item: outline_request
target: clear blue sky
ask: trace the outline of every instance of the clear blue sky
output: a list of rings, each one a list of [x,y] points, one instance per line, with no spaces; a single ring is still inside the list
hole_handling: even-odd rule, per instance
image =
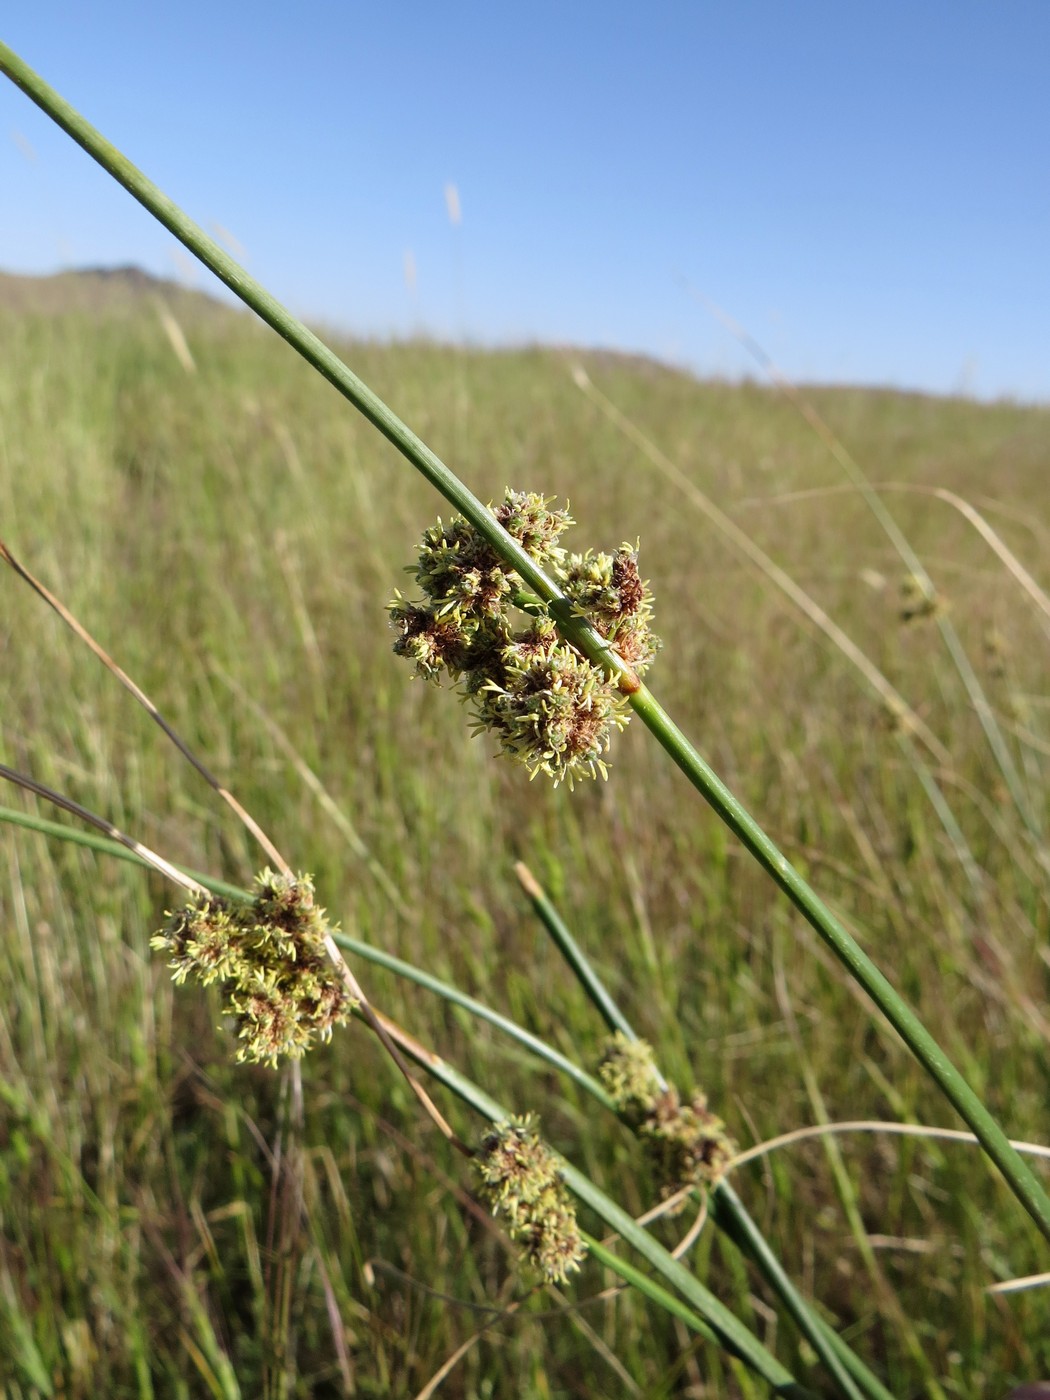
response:
[[[1050,0],[890,0],[863,5],[826,0],[696,0],[692,3],[405,3],[249,4],[241,0],[181,0],[178,5],[43,0],[4,8],[0,35],[202,224],[232,234],[250,270],[299,313],[366,335],[430,334],[491,344],[532,340],[641,350],[708,374],[757,373],[735,339],[682,287],[684,278],[745,324],[792,377],[1050,400]],[[188,277],[185,254],[7,81],[0,80],[0,269],[40,273],[71,265],[137,263],[156,273]],[[461,223],[449,221],[447,184],[459,190]]]

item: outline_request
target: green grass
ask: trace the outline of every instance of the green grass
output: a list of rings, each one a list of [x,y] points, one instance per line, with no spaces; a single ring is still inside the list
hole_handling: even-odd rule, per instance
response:
[[[467,737],[466,712],[392,656],[384,607],[438,505],[432,491],[289,350],[242,315],[184,319],[197,374],[184,372],[147,303],[138,316],[0,314],[0,518],[11,549],[69,605],[316,885],[346,930],[458,983],[590,1063],[605,1030],[531,915],[512,868],[529,862],[669,1076],[702,1085],[744,1145],[827,1115],[951,1122],[942,1099],[890,1032],[881,1033],[815,938],[635,724],[614,746],[610,782],[552,791]],[[0,828],[0,1375],[10,1395],[235,1394],[306,1394],[413,1395],[496,1308],[523,1296],[501,1242],[464,1193],[468,1176],[369,1038],[355,1027],[303,1062],[305,1202],[301,1218],[272,1204],[268,1155],[281,1126],[286,1078],[236,1065],[212,996],[172,986],[147,940],[176,896],[153,876],[7,827]],[[987,881],[975,895],[891,729],[838,654],[815,637],[581,395],[559,355],[352,345],[344,358],[486,500],[512,486],[570,498],[578,547],[639,538],[665,648],[652,673],[654,688],[732,788],[845,917],[1014,1137],[1046,1138],[1047,885],[931,622],[899,622],[901,563],[861,502],[843,494],[775,499],[841,483],[837,466],[787,403],[759,387],[703,384],[643,362],[586,356],[590,377],[844,626],[951,750],[953,768],[938,776]],[[855,1136],[841,1141],[842,1172],[814,1142],[788,1150],[733,1181],[779,1253],[895,1393],[983,1397],[1050,1370],[1050,1294],[986,1296],[986,1284],[1043,1267],[1037,1234],[974,1149]],[[2,757],[105,815],[169,858],[245,884],[261,862],[227,812],[56,618],[8,573],[3,587]],[[883,393],[827,389],[811,396],[873,480],[948,487],[980,506],[1045,587],[1050,412]],[[544,1291],[487,1332],[448,1375],[440,1395],[608,1396],[629,1393],[606,1348],[645,1394],[755,1394],[720,1355],[634,1295],[586,1304],[577,1316]],[[1032,803],[1046,822],[1046,635],[1028,601],[968,525],[945,504],[906,493],[889,501],[941,591],[1012,740]],[[548,1137],[635,1214],[653,1200],[634,1146],[622,1130],[488,1029],[372,967],[358,970],[373,1000],[517,1110],[540,1108]],[[694,1253],[700,1275],[792,1366],[795,1344],[785,1325],[768,1332],[763,1292],[717,1236],[705,1231]],[[327,816],[242,696],[246,691],[281,728],[354,827],[355,843]],[[284,1363],[267,1343],[278,1263],[289,1280]],[[591,1299],[607,1280],[590,1264],[565,1298]],[[850,1227],[843,1199],[876,1242],[868,1251]],[[466,1137],[474,1124],[442,1099]]]

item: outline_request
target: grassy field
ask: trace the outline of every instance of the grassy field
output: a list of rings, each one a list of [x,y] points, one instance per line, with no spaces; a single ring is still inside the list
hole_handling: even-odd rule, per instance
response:
[[[528,862],[672,1077],[702,1086],[744,1147],[827,1116],[958,1125],[944,1102],[796,916],[637,724],[614,745],[609,782],[552,790],[469,737],[466,710],[393,656],[385,605],[442,504],[384,441],[268,331],[193,298],[174,306],[195,366],[180,362],[148,293],[68,311],[0,301],[0,535],[64,600],[315,883],[342,928],[456,982],[593,1065],[604,1029],[529,911],[512,868]],[[275,1150],[288,1151],[289,1074],[236,1065],[215,995],[174,986],[147,942],[177,895],[153,875],[5,825],[0,834],[0,1375],[6,1396],[413,1395],[487,1322],[437,1392],[450,1396],[747,1396],[762,1393],[722,1356],[631,1295],[599,1297],[609,1280],[592,1264],[562,1293],[523,1287],[502,1237],[470,1197],[468,1174],[359,1026],[303,1061],[303,1209],[271,1192]],[[1047,852],[1021,822],[932,616],[906,620],[905,566],[821,442],[782,397],[757,386],[702,383],[645,361],[582,356],[593,382],[836,619],[945,744],[951,760],[929,765],[961,833],[949,840],[897,724],[849,665],[580,392],[562,353],[351,344],[344,357],[486,500],[510,486],[570,499],[576,549],[638,539],[664,646],[648,680],[673,715],[904,992],[1014,1137],[1047,1140]],[[1046,1267],[1036,1232],[972,1147],[863,1134],[790,1146],[735,1175],[735,1185],[801,1283],[898,1396],[993,1397],[1050,1371],[1050,1291],[988,1294],[987,1285]],[[1046,587],[1050,411],[831,388],[808,397],[876,483],[931,574],[1001,723],[1037,826],[1048,826],[1046,621],[961,513],[930,488],[950,488],[978,509]],[[0,577],[2,759],[77,799],[174,861],[244,884],[264,861],[228,813],[114,681],[12,573]],[[638,1215],[654,1196],[630,1136],[498,1036],[388,974],[358,968],[373,1001],[517,1110],[537,1109],[553,1142]],[[731,1250],[705,1229],[692,1253],[696,1269],[791,1365],[799,1344]],[[307,787],[273,725],[321,780],[341,820]],[[465,1137],[481,1126],[442,1100]],[[670,1243],[688,1228],[682,1217],[659,1228]],[[966,876],[960,836],[980,875]]]

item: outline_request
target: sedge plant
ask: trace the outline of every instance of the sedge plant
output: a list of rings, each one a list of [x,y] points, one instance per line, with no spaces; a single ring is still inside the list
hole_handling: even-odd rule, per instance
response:
[[[463,687],[479,726],[496,734],[502,749],[537,774],[559,781],[604,774],[609,740],[631,712],[640,718],[689,781],[757,860],[879,1009],[967,1123],[1045,1237],[1050,1238],[1050,1198],[996,1121],[892,985],[671,720],[641,679],[656,649],[648,625],[652,607],[629,543],[611,555],[587,551],[567,560],[556,540],[569,521],[534,489],[510,491],[502,504],[489,509],[317,338],[291,316],[14,54],[0,44],[0,68],[360,410],[441,493],[457,515],[427,532],[414,573],[422,599],[395,598],[391,612],[399,631],[398,648],[429,679],[444,674]],[[311,943],[277,937],[258,909],[301,897],[264,873],[249,917],[194,892],[196,903],[174,916],[160,937],[178,972],[209,966],[215,978],[233,983],[228,1007],[241,1021],[244,1044],[266,1059],[282,1050],[303,1051],[314,1032],[287,1008],[321,1008],[317,1031],[326,1035],[351,1008],[363,1013],[395,1057],[407,1055],[485,1114],[491,1123],[475,1150],[483,1194],[505,1214],[533,1262],[552,1279],[564,1278],[582,1258],[587,1238],[569,1223],[566,1190],[573,1192],[637,1249],[683,1301],[675,1305],[703,1335],[714,1334],[781,1394],[803,1394],[797,1382],[695,1279],[576,1169],[548,1154],[530,1117],[511,1114],[382,1018],[360,994],[344,1003],[327,996],[311,963],[293,990],[281,968],[291,955],[309,964]],[[319,942],[330,957],[332,932],[325,926]],[[256,988],[258,1007],[245,986]]]
[[[798,1128],[734,1154],[710,1196],[711,1222],[738,1239],[778,1294],[782,1289],[777,1277],[781,1270],[730,1183],[730,1175],[785,1148],[831,1134],[877,1133],[977,1145],[975,1135],[957,1130],[886,1121],[848,1121]],[[602,1080],[550,1044],[493,1008],[421,968],[346,933],[335,932],[335,941],[345,953],[387,970],[489,1024],[583,1090],[601,1109],[618,1114],[617,1101]],[[614,1029],[612,1044],[640,1045],[628,1021],[550,901],[526,867],[518,865],[518,877],[539,918],[608,1026]],[[14,808],[0,808],[0,820],[56,841],[82,845],[106,857],[150,867],[153,859],[130,843],[63,825]],[[487,1103],[481,1090],[399,1030],[397,1034],[424,1069],[435,1068],[467,1103]],[[837,1348],[863,1394],[886,1400],[889,1392],[824,1323],[823,1336]],[[195,884],[231,906],[252,904],[252,892],[197,871],[182,870]],[[588,1251],[605,1265],[614,1265],[625,1281],[643,1285],[663,1297],[655,1284],[593,1238],[588,1240]],[[1050,1148],[1032,1143],[1015,1142],[1016,1150],[1045,1159]],[[638,1056],[645,1077],[654,1071],[651,1052],[643,1044]],[[999,1293],[1037,1282],[1023,1279],[992,1286]],[[790,1281],[784,1278],[784,1302],[789,1311],[799,1304],[789,1302]],[[800,1326],[810,1326],[814,1317],[799,1299],[805,1310]],[[655,1068],[655,1081],[664,1089],[667,1083]]]
[[[114,662],[73,614],[0,542],[0,557],[49,605],[142,706],[188,762],[213,787],[280,869],[263,869],[250,893],[201,883],[85,807],[2,763],[0,776],[79,817],[188,892],[188,901],[168,913],[150,945],[164,955],[176,984],[189,980],[222,987],[224,1012],[235,1027],[239,1059],[276,1066],[283,1060],[296,1061],[356,1013],[374,1032],[436,1126],[474,1164],[478,1192],[522,1248],[523,1261],[547,1285],[565,1283],[587,1255],[590,1239],[578,1226],[570,1190],[645,1257],[687,1302],[681,1303],[625,1264],[620,1275],[693,1329],[739,1358],[779,1394],[803,1399],[808,1393],[738,1318],[584,1174],[554,1154],[541,1137],[534,1114],[513,1115],[373,1007],[343,957],[335,931],[316,902],[311,877],[294,874],[272,839],[199,759],[163,717],[149,696]],[[407,1065],[406,1055],[492,1121],[473,1148],[458,1136]],[[649,611],[641,584],[624,587],[639,614]],[[544,504],[515,502],[527,519]],[[615,1270],[619,1262],[602,1247],[601,1260]],[[629,579],[637,580],[632,559]]]

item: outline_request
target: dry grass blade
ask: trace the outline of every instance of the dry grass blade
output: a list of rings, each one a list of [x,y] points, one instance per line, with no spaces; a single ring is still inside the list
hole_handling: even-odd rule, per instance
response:
[[[762,1142],[737,1154],[728,1164],[727,1171],[734,1171],[769,1154],[796,1143],[833,1134],[876,1133],[913,1137],[934,1141],[956,1142],[976,1146],[979,1142],[973,1133],[963,1130],[884,1120],[844,1120],[801,1127]],[[1023,1154],[1050,1160],[1050,1146],[1011,1138],[1011,1146]]]
[[[65,606],[16,559],[4,542],[0,539],[0,556],[57,614],[147,711],[179,751],[231,808],[283,873],[292,877],[291,867],[253,818],[195,755],[167,722],[147,694],[118,666]],[[359,1003],[361,1017],[377,1037],[402,1074],[425,1111],[446,1138],[467,1155],[471,1152],[458,1138],[400,1053],[329,932],[325,936],[325,949],[354,1000]],[[195,893],[204,891],[167,862],[75,803],[0,765],[0,774],[43,796],[88,821],[147,860],[168,877]]]
[[[680,468],[605,395],[593,383],[583,368],[577,364],[572,370],[574,382],[585,395],[719,530],[764,575],[831,641],[864,677],[903,729],[920,740],[941,765],[949,768],[952,760],[946,748],[892,684],[867,656],[809,595],[727,515],[682,472]]]
[[[1006,1294],[1013,1293],[1050,1286],[1050,1273],[1042,1272],[999,1282],[988,1286],[985,1292],[989,1294]]]
[[[230,807],[263,848],[269,858],[286,874],[291,875],[291,869],[269,838],[235,798],[194,754],[163,717],[152,700],[117,664],[56,596],[29,572],[13,555],[4,542],[0,539],[0,555],[21,578],[45,601],[150,715],[185,758]]]
[[[206,895],[204,888],[162,857],[123,832],[114,825],[73,800],[1,763],[0,776],[46,800],[86,822],[129,849],[163,875],[192,894]]]
[[[943,487],[933,487],[915,483],[890,481],[872,483],[874,489],[881,493],[895,492],[922,495],[943,501],[961,514],[990,547],[1039,610],[1050,620],[1050,598],[1005,543],[1000,535],[973,505],[955,492]],[[776,504],[799,500],[814,499],[840,494],[855,494],[858,488],[854,485],[840,485],[784,493],[766,498],[753,504]]]

